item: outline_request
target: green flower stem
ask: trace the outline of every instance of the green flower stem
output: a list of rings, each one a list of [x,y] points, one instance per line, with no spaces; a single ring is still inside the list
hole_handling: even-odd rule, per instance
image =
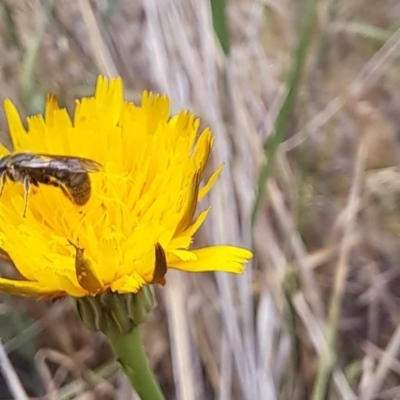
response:
[[[130,333],[119,333],[114,330],[109,330],[106,334],[112,347],[120,362],[125,373],[131,382],[133,387],[142,400],[166,400],[152,371],[149,365],[140,334],[139,327],[135,327]]]

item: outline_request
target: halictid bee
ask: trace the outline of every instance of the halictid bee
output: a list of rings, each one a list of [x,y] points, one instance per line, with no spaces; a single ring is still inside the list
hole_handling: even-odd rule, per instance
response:
[[[27,207],[30,185],[38,186],[40,184],[50,185],[60,188],[63,192],[74,204],[83,205],[89,200],[91,193],[91,185],[88,173],[99,171],[102,165],[90,159],[68,156],[38,154],[26,152],[8,154],[0,158],[0,197],[1,195],[7,178],[15,182],[22,182],[25,190],[25,206],[23,215],[25,218]]]

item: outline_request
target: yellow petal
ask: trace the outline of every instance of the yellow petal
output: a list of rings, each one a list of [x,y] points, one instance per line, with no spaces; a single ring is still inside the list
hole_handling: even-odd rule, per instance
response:
[[[0,278],[0,292],[16,295],[33,296],[37,297],[42,296],[55,296],[61,294],[60,292],[56,292],[52,289],[46,287],[42,284],[38,282],[23,281],[11,280],[3,278]]]
[[[46,99],[45,114],[45,118],[46,122],[50,127],[53,126],[55,120],[54,115],[57,110],[59,110],[59,106],[57,96],[54,94],[48,94]]]
[[[156,131],[158,125],[161,121],[166,122],[168,121],[170,110],[170,104],[169,100],[166,96],[160,95],[155,95],[147,91],[143,91],[141,107],[148,116],[147,121],[147,126],[148,132],[152,132]]]
[[[202,178],[206,166],[209,158],[210,153],[214,143],[214,137],[213,137],[210,129],[206,128],[200,134],[195,146],[194,150],[193,159],[195,163],[196,168],[199,167],[200,171],[200,177]]]
[[[46,126],[43,116],[39,115],[35,115],[27,118],[27,126],[29,134],[28,137],[29,145],[36,149],[36,152],[41,153],[48,153],[49,151],[47,144],[45,140]]]
[[[0,143],[0,157],[10,153],[10,152],[4,145]]]
[[[199,191],[198,197],[198,201],[202,200],[209,192],[215,183],[217,179],[222,171],[224,167],[223,163],[211,176],[205,185]]]
[[[19,151],[20,150],[26,149],[27,141],[27,134],[20,117],[18,111],[12,102],[8,98],[4,102],[4,107],[10,133],[10,136],[15,150]]]
[[[253,257],[252,253],[246,249],[230,246],[226,246],[218,246],[210,247],[194,250],[191,252],[197,257],[197,261],[181,261],[177,259],[170,261],[169,268],[172,268],[189,272],[198,272],[221,271],[235,273],[242,273],[244,269],[244,265]]]
[[[195,174],[190,183],[189,193],[186,194],[185,202],[182,207],[181,219],[176,229],[176,235],[178,235],[186,229],[191,223],[196,210],[200,182],[201,178],[199,172]]]
[[[170,243],[170,248],[181,249],[187,249],[192,244],[194,235],[198,230],[204,222],[208,215],[212,207],[208,207],[205,211],[201,212],[194,223],[189,226],[186,230],[179,235],[173,238]]]
[[[168,252],[167,263],[170,265],[175,263],[178,262],[178,263],[182,261],[187,262],[187,261],[196,262],[198,258],[197,258],[196,254],[192,251],[184,250],[172,250]]]
[[[117,124],[120,118],[122,104],[123,102],[123,86],[121,78],[117,78],[109,80],[106,77],[100,76],[97,81],[96,91],[95,96],[98,109],[102,116],[102,118],[105,118],[110,121],[112,125]]]
[[[112,282],[111,286],[111,290],[115,292],[122,293],[137,293],[141,287],[146,283],[142,278],[142,277],[135,273],[129,275],[125,275],[118,279]]]
[[[184,233],[185,234],[189,236],[194,236],[194,235],[200,228],[204,222],[208,215],[211,209],[211,206],[205,210],[201,212],[195,222],[191,225],[188,228]]]

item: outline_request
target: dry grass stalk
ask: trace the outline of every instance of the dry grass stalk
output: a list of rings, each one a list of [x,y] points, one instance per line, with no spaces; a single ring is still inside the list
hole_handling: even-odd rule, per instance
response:
[[[361,140],[357,154],[355,172],[347,206],[344,211],[346,218],[346,223],[340,245],[338,262],[337,264],[332,296],[330,301],[330,305],[327,324],[326,345],[319,362],[320,364],[313,392],[313,400],[321,400],[326,397],[330,378],[335,365],[337,357],[336,352],[336,346],[338,334],[338,327],[346,284],[349,271],[349,255],[352,247],[351,238],[353,231],[360,200],[367,149],[367,141]]]
[[[7,383],[7,385],[15,400],[28,400],[28,396],[25,390],[18,377],[18,376],[5,351],[2,343],[0,343],[0,369],[3,376]]]

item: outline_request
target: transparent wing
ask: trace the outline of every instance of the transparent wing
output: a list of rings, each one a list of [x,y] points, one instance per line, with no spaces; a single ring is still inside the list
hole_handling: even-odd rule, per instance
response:
[[[43,154],[32,154],[30,158],[21,159],[14,162],[19,166],[25,168],[38,169],[47,168],[67,171],[73,173],[95,172],[100,170],[101,166],[100,164],[92,160],[84,158],[68,156],[51,155]]]

